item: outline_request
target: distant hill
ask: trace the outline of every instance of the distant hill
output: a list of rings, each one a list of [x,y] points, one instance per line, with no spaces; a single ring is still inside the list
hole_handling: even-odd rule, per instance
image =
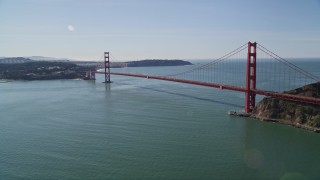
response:
[[[4,58],[0,59],[0,63],[3,64],[7,64],[22,63],[30,62],[34,61],[28,58],[20,57],[13,57],[11,58]]]
[[[180,66],[187,65],[191,65],[193,64],[187,61],[181,60],[169,60],[151,59],[146,59],[148,60],[134,61],[124,62],[126,63],[128,67],[140,67],[157,66]]]
[[[35,56],[31,56],[29,57],[0,57],[0,63],[21,63],[33,61],[43,61],[60,62],[64,62],[75,61],[70,59],[64,58],[57,58],[51,57]]]
[[[65,62],[60,62],[38,61],[29,61],[31,62],[19,63],[0,63],[0,79],[21,80],[40,80],[63,79],[77,79],[75,78],[86,79],[85,73],[88,71],[96,71],[95,67],[89,67],[79,66],[73,63]],[[23,60],[22,58],[18,60]]]
[[[0,58],[0,64],[13,64],[18,63],[35,62],[39,61],[56,62],[68,62],[73,63],[79,66],[95,66],[99,68],[103,68],[103,62],[101,61],[80,61],[63,58],[57,58],[38,56],[31,56],[29,57],[4,57]],[[174,66],[193,65],[190,62],[182,60],[172,60],[152,59],[147,59],[145,60],[132,61],[124,62],[111,62],[111,67],[115,68],[124,67],[141,67],[160,66]]]
[[[65,58],[60,58],[52,57],[36,56],[31,56],[27,57],[24,57],[35,61],[63,61],[61,62],[70,61],[76,61],[71,59]]]

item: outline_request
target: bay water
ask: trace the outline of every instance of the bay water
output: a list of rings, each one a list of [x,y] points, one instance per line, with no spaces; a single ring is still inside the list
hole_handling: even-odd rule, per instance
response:
[[[235,92],[191,85],[146,79],[116,76],[112,76],[113,84],[103,84],[103,75],[97,75],[97,81],[71,80],[29,81],[14,81],[7,83],[0,83],[0,179],[7,179],[289,179],[293,178],[312,179],[320,179],[320,134],[279,124],[263,122],[248,118],[233,117],[226,114],[230,110],[243,110],[244,94]],[[174,71],[182,70],[187,67],[151,67],[138,69],[147,72],[161,72],[165,74]],[[308,62],[300,65],[319,75],[319,62]]]

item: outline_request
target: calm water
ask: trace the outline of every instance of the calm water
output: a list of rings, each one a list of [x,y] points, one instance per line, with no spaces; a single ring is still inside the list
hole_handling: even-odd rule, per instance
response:
[[[76,80],[34,81],[27,82],[21,81],[0,84],[0,179],[7,179],[283,179],[295,177],[309,179],[320,179],[320,135],[292,127],[249,119],[227,116],[227,110],[241,110],[244,103],[244,95],[240,93],[182,84],[152,80],[112,76],[114,82],[110,85],[101,83],[104,77],[98,76],[97,82]],[[179,70],[187,67],[163,67],[159,68],[144,69],[153,72],[159,71],[168,72],[174,69]],[[303,64],[312,71],[318,73],[319,63],[315,65],[310,65]]]

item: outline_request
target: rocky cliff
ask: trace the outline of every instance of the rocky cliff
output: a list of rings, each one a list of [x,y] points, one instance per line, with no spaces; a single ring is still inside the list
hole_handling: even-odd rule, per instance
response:
[[[281,100],[267,97],[257,104],[251,115],[252,117],[257,118],[262,120],[278,122],[295,126],[307,129],[318,132],[320,132],[320,105],[314,105],[295,102],[285,100]],[[285,93],[303,96],[316,98],[320,98],[320,82],[308,85],[289,91],[285,92]]]

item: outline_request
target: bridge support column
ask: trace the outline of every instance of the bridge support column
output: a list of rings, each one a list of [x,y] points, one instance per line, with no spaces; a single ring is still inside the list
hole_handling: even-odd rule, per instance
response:
[[[109,59],[110,60],[109,56],[109,52],[104,52],[104,59],[105,75],[105,83],[111,83],[110,72],[110,63]]]
[[[256,42],[253,43],[249,42],[248,43],[248,52],[246,70],[246,84],[245,103],[245,107],[244,111],[247,113],[253,112],[252,111],[255,106],[255,99],[256,95],[252,90],[256,89]]]

